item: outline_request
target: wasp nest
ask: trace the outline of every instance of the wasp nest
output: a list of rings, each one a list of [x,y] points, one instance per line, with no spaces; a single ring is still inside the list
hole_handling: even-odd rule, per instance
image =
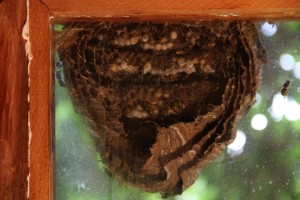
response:
[[[123,182],[129,183],[149,192],[159,192],[165,196],[179,194],[193,184],[204,166],[213,161],[235,137],[237,124],[252,104],[260,83],[260,70],[266,59],[265,52],[259,41],[255,26],[251,22],[228,21],[194,21],[165,23],[155,22],[81,22],[67,24],[62,32],[57,38],[56,45],[64,66],[65,83],[76,111],[81,114],[88,127],[103,161],[110,173]]]

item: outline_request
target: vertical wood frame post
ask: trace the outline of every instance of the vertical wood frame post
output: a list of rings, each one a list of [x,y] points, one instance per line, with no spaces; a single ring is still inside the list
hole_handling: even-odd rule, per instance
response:
[[[39,200],[50,199],[52,191],[52,181],[51,168],[52,164],[51,153],[52,149],[51,146],[50,113],[51,106],[50,95],[50,89],[51,85],[50,76],[50,62],[51,56],[50,45],[51,43],[50,38],[50,13],[46,6],[39,0],[29,0],[29,42],[32,58],[29,62],[29,121],[30,125],[29,130],[30,137],[29,138],[29,167],[30,171],[29,178],[29,199],[34,200]]]
[[[0,3],[0,200],[21,199],[25,199],[27,190],[28,160],[27,154],[28,144],[28,102],[27,100],[28,86],[27,62],[25,50],[25,42],[22,37],[22,29],[26,19],[26,1],[2,0]]]

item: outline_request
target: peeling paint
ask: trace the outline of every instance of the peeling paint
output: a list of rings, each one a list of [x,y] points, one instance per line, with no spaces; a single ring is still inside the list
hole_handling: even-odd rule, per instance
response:
[[[30,85],[29,71],[30,69],[30,64],[33,57],[31,49],[31,45],[29,31],[29,0],[26,0],[26,8],[27,12],[26,21],[23,27],[22,34],[23,39],[26,40],[25,46],[25,50],[27,58],[29,62],[28,63],[28,89]],[[32,135],[30,127],[30,118],[28,118],[28,168],[30,169],[30,151],[31,141]],[[30,170],[29,171],[27,177],[27,190],[26,195],[27,199],[30,199]],[[30,101],[30,96],[28,92],[27,97],[28,105]],[[30,109],[28,109],[28,116],[30,116]]]

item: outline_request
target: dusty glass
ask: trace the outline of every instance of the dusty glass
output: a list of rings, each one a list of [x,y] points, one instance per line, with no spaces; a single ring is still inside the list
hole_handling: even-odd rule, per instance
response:
[[[238,127],[236,138],[218,158],[212,163],[205,167],[197,181],[181,195],[167,198],[170,199],[258,199],[295,199],[300,198],[300,86],[300,22],[296,21],[279,22],[255,22],[260,40],[267,53],[267,62],[262,68],[260,89],[256,95],[256,102],[242,119]],[[55,95],[55,130],[54,151],[55,163],[54,167],[55,183],[55,199],[104,199],[161,199],[160,194],[143,192],[131,186],[121,183],[114,179],[103,164],[87,128],[82,120],[81,116],[75,111],[66,88],[62,62],[60,60],[60,56],[56,51],[55,56]],[[57,33],[62,31],[65,23],[56,23],[53,30]]]

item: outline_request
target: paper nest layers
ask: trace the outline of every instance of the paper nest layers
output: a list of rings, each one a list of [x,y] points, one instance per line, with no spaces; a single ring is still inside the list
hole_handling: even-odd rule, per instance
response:
[[[156,22],[82,22],[66,24],[64,31],[56,38],[56,46],[64,66],[65,83],[76,111],[81,115],[88,126],[101,157],[109,172],[123,182],[128,183],[148,192],[159,192],[164,196],[180,194],[195,182],[204,166],[213,161],[235,137],[237,124],[252,104],[260,83],[260,70],[266,59],[266,54],[259,41],[255,27],[251,22],[229,21],[193,21],[164,23]]]

